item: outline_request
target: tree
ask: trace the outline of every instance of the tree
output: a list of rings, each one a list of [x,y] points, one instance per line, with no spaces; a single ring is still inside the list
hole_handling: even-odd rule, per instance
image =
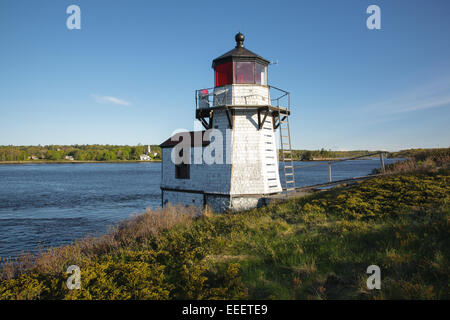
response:
[[[306,161],[310,161],[313,160],[313,155],[311,151],[305,151],[302,156],[302,160]]]

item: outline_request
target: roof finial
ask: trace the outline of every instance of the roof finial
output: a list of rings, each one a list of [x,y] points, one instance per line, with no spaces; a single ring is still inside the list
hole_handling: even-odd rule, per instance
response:
[[[240,32],[238,32],[235,37],[236,43],[236,48],[243,47],[244,47],[243,43],[245,39],[244,35]]]

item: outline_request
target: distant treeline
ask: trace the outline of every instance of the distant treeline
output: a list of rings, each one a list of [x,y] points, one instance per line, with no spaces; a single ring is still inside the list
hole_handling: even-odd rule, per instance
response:
[[[145,154],[148,150],[148,146],[140,145],[135,146],[105,145],[49,145],[47,146],[0,146],[0,161],[20,161],[35,160],[54,161],[69,160],[86,161],[91,161],[140,160],[140,155]],[[151,159],[157,160],[161,159],[161,148],[157,145],[151,145],[151,151],[149,155]]]
[[[326,150],[323,148],[319,150],[292,150],[292,155],[294,160],[300,160],[307,161],[324,159],[337,158],[348,158],[362,156],[367,154],[374,153],[374,151],[363,150],[345,151],[336,151]],[[281,156],[281,150],[280,153]]]
[[[295,160],[302,160],[307,161],[324,159],[343,158],[350,158],[362,156],[379,152],[377,151],[362,150],[344,151],[336,151],[326,150],[323,148],[319,150],[292,150],[293,158]],[[418,148],[416,149],[410,149],[393,152],[387,152],[386,155],[389,158],[416,158],[414,159],[424,158],[430,154],[438,154],[440,155],[444,153],[450,154],[450,148],[438,148],[422,149]],[[280,158],[281,156],[281,150],[280,152]]]
[[[413,158],[417,160],[425,160],[421,158],[425,158],[431,155],[441,155],[446,154],[444,155],[450,156],[450,148],[432,148],[428,149],[418,148],[417,149],[413,149],[401,150],[402,151],[388,153],[388,157],[393,158]]]
[[[56,161],[70,160],[83,161],[115,161],[140,160],[140,156],[147,153],[148,146],[144,145],[131,146],[125,145],[99,145],[68,145],[28,146],[0,146],[0,161],[25,161],[29,160]],[[376,152],[374,151],[363,150],[343,151],[334,151],[322,149],[318,150],[292,150],[292,155],[294,160],[300,160],[309,161],[313,160],[357,157]],[[387,157],[392,158],[411,158],[428,151],[442,152],[450,148],[442,148],[440,149],[411,149],[387,153]],[[161,148],[157,145],[151,145],[151,151],[149,155],[152,160],[161,160]],[[281,159],[281,150],[279,153]]]

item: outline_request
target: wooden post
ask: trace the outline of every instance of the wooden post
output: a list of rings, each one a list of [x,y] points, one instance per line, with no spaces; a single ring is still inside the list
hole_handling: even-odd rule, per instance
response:
[[[384,158],[384,154],[382,151],[380,154],[381,171],[384,175],[386,173],[385,168]]]
[[[331,165],[331,162],[328,162],[328,178],[329,182],[332,182]]]

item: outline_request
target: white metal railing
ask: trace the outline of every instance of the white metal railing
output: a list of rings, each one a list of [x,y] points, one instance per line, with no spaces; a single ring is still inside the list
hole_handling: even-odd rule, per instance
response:
[[[261,101],[256,104],[261,104],[265,101],[267,101],[267,105],[272,105],[290,109],[290,94],[286,91],[272,86],[268,86],[269,89],[268,96],[256,93],[239,96],[229,94],[231,89],[227,88],[208,88],[200,89],[195,91],[195,97],[196,109],[212,108],[211,107],[227,105],[238,104],[250,105],[255,104],[255,100],[261,99]],[[269,102],[269,97],[276,97],[271,99]]]

